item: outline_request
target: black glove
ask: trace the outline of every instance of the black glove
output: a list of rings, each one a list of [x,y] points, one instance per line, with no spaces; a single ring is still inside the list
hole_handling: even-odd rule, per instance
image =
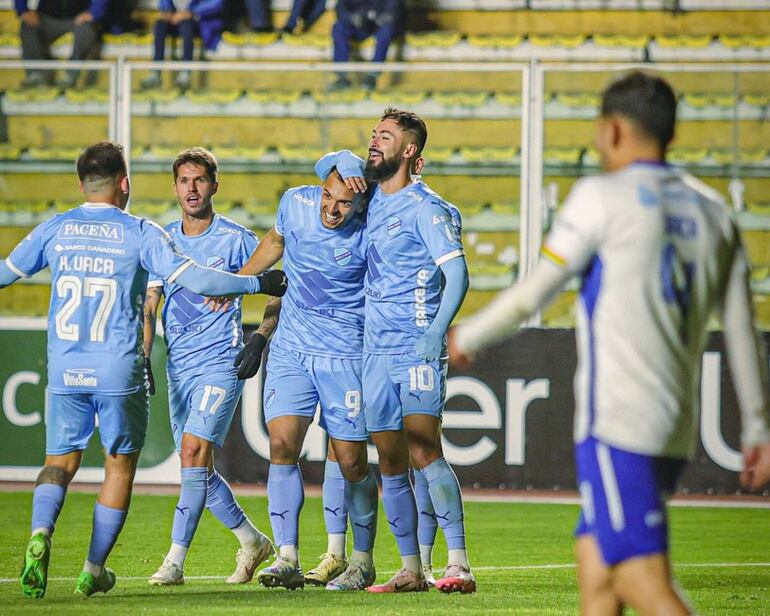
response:
[[[287,279],[285,273],[281,270],[271,270],[258,276],[260,283],[260,293],[276,297],[282,297],[285,293],[287,289]]]
[[[259,369],[264,349],[268,342],[266,337],[259,333],[255,333],[250,340],[239,352],[234,361],[233,365],[238,368],[237,377],[243,380],[253,377]]]
[[[148,390],[150,395],[154,395],[156,392],[154,377],[152,372],[151,361],[149,357],[144,357],[144,365],[148,386]]]

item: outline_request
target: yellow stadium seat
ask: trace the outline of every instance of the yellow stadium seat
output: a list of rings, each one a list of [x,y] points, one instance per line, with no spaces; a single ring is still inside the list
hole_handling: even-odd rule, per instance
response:
[[[470,45],[483,49],[498,48],[512,49],[517,47],[523,43],[523,36],[519,35],[494,35],[472,34],[468,36],[468,41]]]
[[[492,212],[499,215],[518,215],[519,211],[519,201],[493,201],[490,206]]]
[[[581,108],[588,107],[598,109],[601,99],[600,94],[587,92],[579,93],[560,92],[555,95],[555,101],[568,107],[575,108]]]
[[[332,92],[320,91],[313,92],[313,98],[320,104],[350,104],[364,101],[367,97],[367,92],[356,89],[350,89]]]
[[[770,94],[760,93],[744,93],[742,97],[743,102],[749,105],[759,107],[764,107],[770,105]]]
[[[514,147],[503,148],[499,147],[460,147],[460,154],[465,161],[471,163],[511,162],[515,159],[518,153],[518,148]]]
[[[302,91],[298,90],[256,90],[247,92],[247,99],[252,102],[266,104],[273,103],[289,105],[298,102],[302,96]]]
[[[770,35],[750,35],[746,34],[742,35],[733,35],[723,34],[719,36],[719,41],[727,48],[735,49],[744,47],[749,48],[762,49],[770,47]]]
[[[326,49],[330,46],[331,40],[328,35],[319,33],[305,33],[301,34],[286,34],[282,37],[282,41],[291,46],[300,47],[309,47]]]
[[[436,47],[450,48],[458,44],[462,40],[462,35],[458,32],[425,32],[423,33],[407,33],[405,39],[408,46],[417,48]]]
[[[585,43],[587,37],[583,34],[571,35],[553,35],[533,34],[528,38],[532,44],[539,47],[562,47],[574,49]]]
[[[103,40],[106,45],[115,46],[151,46],[153,42],[153,34],[150,32],[142,34],[143,33],[132,33],[127,33],[115,34],[105,33],[103,36]]]
[[[272,201],[260,201],[249,199],[242,204],[247,214],[260,216],[276,214],[277,204]]]
[[[30,89],[24,89],[8,90],[5,95],[9,101],[18,103],[41,102],[50,102],[59,98],[60,93],[58,88],[44,86]]]
[[[214,152],[217,158],[221,160],[256,160],[263,157],[267,150],[267,146],[257,147],[238,147],[218,146]]]
[[[500,104],[519,108],[522,103],[522,98],[521,93],[515,92],[499,92],[495,94],[495,100]]]
[[[76,104],[89,103],[109,103],[109,93],[107,90],[96,88],[85,88],[83,89],[68,89],[65,93],[65,98],[67,102]]]
[[[0,160],[10,161],[19,159],[21,155],[22,149],[19,147],[12,144],[0,144]]]
[[[460,210],[463,217],[475,216],[479,214],[487,207],[487,203],[483,202],[478,202],[472,203],[466,202],[458,206]]]
[[[321,158],[326,152],[324,149],[300,146],[278,146],[278,151],[279,155],[284,161],[299,162],[313,161],[314,162]]]
[[[426,162],[446,163],[454,154],[454,149],[450,147],[431,147],[426,151],[425,156]]]
[[[0,47],[9,47],[17,49],[20,49],[21,41],[19,35],[15,33],[0,33]]]
[[[77,159],[83,149],[79,146],[48,146],[44,147],[29,147],[28,154],[33,160],[48,161],[58,160],[71,161]]]
[[[713,35],[682,35],[684,34],[670,35],[660,34],[655,36],[655,42],[661,47],[669,49],[705,49],[712,43]]]
[[[427,93],[423,91],[411,92],[397,91],[393,92],[373,91],[369,97],[371,101],[381,105],[391,105],[408,107],[422,103],[427,99]]]
[[[160,88],[143,91],[139,91],[132,93],[133,101],[137,103],[148,103],[152,102],[161,103],[169,103],[174,101],[181,97],[181,91],[177,88],[163,89]]]
[[[543,160],[545,164],[556,165],[570,165],[577,164],[581,161],[582,149],[580,148],[545,148],[543,154]]]
[[[153,158],[162,159],[174,159],[182,149],[178,146],[158,145],[150,145],[149,152]]]
[[[749,212],[755,215],[762,216],[767,216],[770,221],[770,201],[765,201],[763,202],[751,202],[747,203],[746,208]]]
[[[437,92],[433,93],[432,98],[435,102],[445,106],[479,107],[487,101],[489,97],[488,93],[483,91],[477,92],[464,92]]]
[[[227,44],[240,47],[267,46],[276,42],[279,38],[279,34],[275,32],[265,33],[236,33],[225,31],[222,37],[222,41]]]
[[[186,97],[190,102],[198,104],[216,104],[220,105],[233,103],[240,98],[241,94],[240,90],[232,89],[228,90],[219,90],[209,91],[191,90],[186,93]]]
[[[637,36],[618,34],[593,34],[592,38],[595,44],[605,47],[615,48],[619,47],[641,49],[647,45],[649,38],[647,35],[637,35]]]
[[[694,164],[704,162],[708,157],[708,150],[704,148],[688,149],[690,148],[672,148],[669,152],[667,159],[674,164]]]

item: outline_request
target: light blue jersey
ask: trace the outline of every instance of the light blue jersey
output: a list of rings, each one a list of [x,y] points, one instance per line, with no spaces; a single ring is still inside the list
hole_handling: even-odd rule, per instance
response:
[[[213,366],[225,366],[230,370],[235,354],[242,348],[241,297],[237,298],[226,312],[214,312],[204,303],[205,297],[192,292],[173,282],[165,281],[153,272],[148,286],[163,286],[165,300],[162,315],[168,352],[167,369],[170,375],[186,373],[198,373]],[[205,232],[196,236],[187,236],[183,233],[181,220],[175,221],[164,227],[177,247],[196,262],[214,269],[218,269],[233,273],[239,271],[257,247],[258,241],[254,233],[242,226],[222,216],[215,215],[211,224]]]
[[[362,357],[364,309],[363,280],[366,270],[366,236],[363,218],[356,216],[340,229],[326,229],[321,222],[321,186],[303,186],[288,190],[281,199],[275,229],[285,240],[283,267],[289,282],[287,293],[283,298],[279,323],[271,346],[287,351],[298,351],[310,355],[344,358]]]
[[[156,224],[129,214],[112,205],[86,203],[78,207],[58,215],[36,227],[11,253],[5,263],[18,275],[27,277],[47,267],[51,268],[52,288],[48,328],[48,391],[57,394],[97,393],[115,395],[137,392],[145,383],[142,328],[148,271],[152,271],[172,282],[194,262],[178,252],[171,238]]]
[[[366,278],[366,312],[364,349],[368,354],[395,354],[414,351],[416,341],[431,324],[440,304],[442,284],[441,264],[464,254],[461,238],[461,219],[458,209],[442,199],[422,182],[418,181],[389,196],[378,188],[368,207],[367,229],[369,242],[368,253],[368,272]]]

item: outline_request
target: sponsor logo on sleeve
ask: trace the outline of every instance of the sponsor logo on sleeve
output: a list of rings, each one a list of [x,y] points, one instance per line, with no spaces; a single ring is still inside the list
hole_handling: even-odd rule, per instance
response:
[[[92,222],[76,220],[68,220],[61,225],[58,231],[57,238],[65,240],[94,240],[115,243],[123,243],[124,239],[124,231],[122,223],[107,222]]]
[[[70,387],[82,387],[86,388],[98,386],[98,378],[94,375],[95,371],[94,369],[67,369],[63,374],[63,381],[65,386]]]

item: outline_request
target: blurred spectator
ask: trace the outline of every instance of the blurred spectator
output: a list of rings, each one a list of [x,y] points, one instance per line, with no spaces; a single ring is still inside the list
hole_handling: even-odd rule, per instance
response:
[[[337,13],[337,20],[332,29],[334,62],[349,62],[351,41],[361,42],[373,35],[377,38],[373,61],[380,63],[386,60],[389,47],[393,39],[403,32],[406,11],[405,0],[338,0],[336,9]],[[349,88],[351,83],[346,73],[338,73],[337,79],[328,87],[332,91]],[[365,90],[375,90],[378,72],[372,72],[365,75],[360,83]]]
[[[303,22],[302,31],[306,32],[322,16],[326,9],[326,0],[294,0],[291,12],[286,23],[281,29],[282,32],[291,33],[297,28],[300,17]]]
[[[15,9],[20,18],[20,34],[23,60],[41,60],[50,58],[50,45],[61,36],[71,31],[75,36],[71,60],[86,60],[95,49],[99,33],[98,24],[105,16],[109,0],[39,0],[36,10],[29,10],[27,0],[15,0]],[[43,71],[29,69],[22,83],[22,87],[35,87],[43,84],[47,81]],[[70,88],[76,84],[79,74],[78,70],[68,70],[60,83],[61,87]]]
[[[213,51],[220,41],[224,25],[223,15],[224,9],[224,0],[160,0],[160,15],[154,26],[154,61],[164,61],[166,40],[170,36],[182,38],[182,61],[193,61],[195,37],[200,36],[203,46],[206,50]],[[159,87],[161,83],[161,72],[157,70],[142,82],[142,87],[147,89]],[[191,71],[183,70],[177,74],[176,85],[185,91],[189,87],[191,82]]]
[[[224,8],[225,30],[233,32],[242,32],[246,31],[261,32],[273,32],[272,17],[270,4],[270,0],[225,0]]]
[[[142,21],[133,18],[133,12],[137,9],[138,0],[109,0],[106,14],[103,21],[104,32],[112,34],[120,34],[128,32],[133,32],[139,29],[142,25]]]

